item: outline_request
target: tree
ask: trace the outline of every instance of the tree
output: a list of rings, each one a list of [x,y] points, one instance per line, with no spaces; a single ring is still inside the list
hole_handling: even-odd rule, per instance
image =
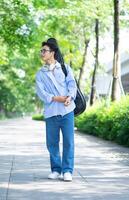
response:
[[[90,40],[86,39],[85,40],[84,44],[85,43],[84,53],[83,57],[82,66],[81,66],[79,75],[78,82],[79,87],[81,87],[81,82],[82,78],[84,75],[84,74],[86,63],[87,51]]]
[[[80,67],[81,67],[79,80],[80,84],[85,77],[87,68],[84,68],[86,62],[87,48],[89,41],[94,41],[94,22],[97,17],[100,23],[100,32],[103,34],[108,26],[109,28],[109,18],[111,7],[110,5],[112,0],[107,1],[103,0],[86,0],[77,1],[79,0],[66,1],[64,0],[59,1],[47,0],[43,1],[31,0],[27,1],[19,0],[2,0],[0,3],[1,8],[0,29],[0,43],[1,47],[0,52],[0,95],[1,101],[0,110],[5,110],[6,112],[28,112],[34,109],[36,100],[35,95],[35,74],[42,64],[40,61],[39,53],[41,42],[48,39],[48,37],[56,37],[59,42],[61,49],[65,59],[66,63],[72,63],[72,66],[75,71],[75,76],[78,77]],[[87,86],[87,82],[83,85],[83,87]],[[21,73],[26,74],[21,77]],[[91,66],[87,67],[92,70]],[[99,8],[97,12],[97,7]]]
[[[120,57],[119,40],[119,11],[120,13],[119,8],[119,0],[114,0],[114,50],[113,67],[113,77],[112,88],[112,92],[111,97],[112,101],[117,100],[120,98],[120,80],[121,82],[120,77]]]
[[[92,78],[91,90],[90,99],[90,105],[93,105],[94,101],[95,103],[96,95],[96,84],[95,86],[96,82],[96,74],[98,66],[98,61],[99,47],[99,21],[100,20],[96,19],[95,25],[95,29],[96,43],[96,47],[95,58],[95,62]]]

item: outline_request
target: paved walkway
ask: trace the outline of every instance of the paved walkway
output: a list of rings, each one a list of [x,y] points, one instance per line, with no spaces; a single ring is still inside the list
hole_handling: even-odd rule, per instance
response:
[[[0,124],[0,200],[74,200],[129,200],[129,148],[125,148],[110,142],[104,141],[94,137],[80,134],[81,133],[76,133],[75,137],[76,147],[75,166],[75,170],[73,178],[73,182],[64,182],[60,180],[52,181],[47,179],[47,176],[50,171],[48,153],[45,144],[45,126],[43,122],[32,121],[29,117],[28,118],[20,119],[1,121]]]

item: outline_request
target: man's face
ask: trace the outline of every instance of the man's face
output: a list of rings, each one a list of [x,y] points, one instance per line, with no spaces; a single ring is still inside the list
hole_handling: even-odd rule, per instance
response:
[[[48,62],[46,61],[52,60],[50,59],[54,57],[54,52],[50,50],[50,48],[46,45],[42,47],[41,52],[41,56],[43,60],[43,61]]]

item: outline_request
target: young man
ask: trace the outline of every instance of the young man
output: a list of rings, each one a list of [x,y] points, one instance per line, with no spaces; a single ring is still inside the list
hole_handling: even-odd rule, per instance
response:
[[[74,167],[74,111],[75,105],[74,100],[76,96],[77,86],[76,88],[76,83],[74,78],[73,73],[70,67],[65,65],[67,70],[67,77],[64,73],[61,66],[63,59],[57,41],[53,38],[49,38],[46,42],[42,42],[41,57],[46,64],[37,72],[36,79],[36,90],[39,97],[44,103],[44,115],[46,123],[46,140],[47,148],[49,152],[50,156],[51,172],[48,176],[49,179],[58,179],[62,172],[64,181],[72,181],[72,175]],[[60,133],[60,129],[63,137],[63,148],[62,159],[61,159],[59,147]]]

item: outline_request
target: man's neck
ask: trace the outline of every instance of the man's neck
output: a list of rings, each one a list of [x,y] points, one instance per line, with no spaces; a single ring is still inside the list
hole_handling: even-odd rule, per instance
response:
[[[50,60],[49,59],[46,63],[47,65],[56,64],[56,60],[54,59]]]

